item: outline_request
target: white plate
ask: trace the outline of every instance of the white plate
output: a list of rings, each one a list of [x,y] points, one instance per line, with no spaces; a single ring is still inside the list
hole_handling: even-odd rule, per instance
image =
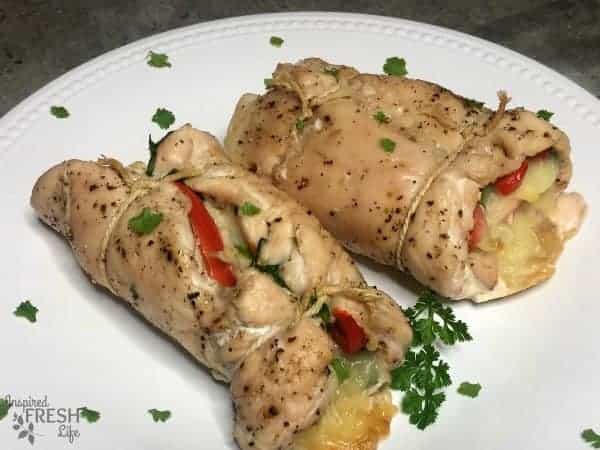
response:
[[[579,435],[584,428],[600,428],[600,374],[598,272],[600,245],[598,221],[599,177],[600,105],[597,99],[557,73],[525,57],[491,43],[453,31],[402,20],[360,15],[307,13],[242,17],[196,25],[145,39],[102,56],[74,70],[37,92],[0,120],[0,188],[2,252],[0,282],[3,292],[0,308],[0,392],[18,398],[47,399],[50,408],[75,408],[86,405],[103,413],[97,424],[70,423],[79,433],[73,444],[58,436],[60,424],[34,421],[35,448],[136,449],[208,449],[235,448],[230,436],[232,411],[226,388],[214,382],[203,369],[102,290],[93,288],[76,264],[66,243],[35,219],[27,203],[31,187],[42,170],[65,158],[95,159],[102,152],[128,161],[145,158],[148,132],[158,139],[163,133],[149,120],[158,106],[174,111],[177,126],[189,121],[222,137],[238,96],[246,91],[259,92],[277,62],[316,56],[379,73],[386,57],[397,55],[407,58],[409,75],[437,82],[463,95],[496,104],[496,89],[506,89],[520,105],[554,111],[553,121],[571,136],[575,173],[572,188],[582,192],[592,206],[582,231],[566,248],[554,278],[539,287],[508,300],[480,306],[465,303],[455,306],[458,315],[469,323],[475,341],[442,352],[450,363],[454,382],[436,424],[422,433],[408,424],[406,416],[398,415],[383,449],[587,449]],[[369,281],[387,290],[405,307],[415,299],[395,282],[393,273],[372,266],[364,269]],[[11,415],[0,423],[1,448],[30,448],[25,438],[18,441]],[[15,306],[28,298],[40,309],[36,325],[12,316]],[[172,69],[152,69],[144,61],[149,50],[168,52]],[[477,400],[459,396],[454,389],[463,380],[480,382],[484,387]],[[151,408],[172,410],[171,421],[154,424],[146,411]],[[50,105],[66,105],[72,116],[60,121],[49,114]],[[284,37],[282,49],[268,45],[271,34]]]

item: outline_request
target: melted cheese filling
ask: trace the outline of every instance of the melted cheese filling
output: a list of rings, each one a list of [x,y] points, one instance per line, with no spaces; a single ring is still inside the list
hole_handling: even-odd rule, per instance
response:
[[[531,286],[551,276],[554,271],[555,264],[563,248],[563,242],[555,224],[548,217],[548,213],[556,204],[556,196],[554,186],[559,168],[558,160],[552,156],[530,160],[528,171],[518,189],[506,197],[493,192],[486,194],[485,202],[488,224],[488,229],[483,239],[478,245],[478,249],[496,254],[498,275],[509,288],[522,288]]]
[[[388,389],[384,389],[374,394],[369,394],[368,387],[377,382],[377,373],[373,381],[373,366],[359,361],[359,365],[352,363],[350,377],[338,386],[324,414],[316,424],[299,434],[296,438],[293,446],[294,450],[375,450],[379,441],[388,435],[391,421],[398,409],[392,403],[391,395]]]

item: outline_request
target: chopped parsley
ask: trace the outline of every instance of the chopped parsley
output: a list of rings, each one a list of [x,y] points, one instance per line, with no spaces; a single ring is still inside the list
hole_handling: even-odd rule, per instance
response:
[[[440,359],[440,355],[436,347],[438,340],[447,345],[452,345],[458,342],[464,342],[472,339],[464,322],[457,320],[452,310],[441,302],[442,298],[430,291],[426,291],[419,296],[416,305],[407,309],[405,313],[413,330],[413,338],[412,347],[408,352],[404,363],[391,371],[391,388],[400,390],[405,393],[401,406],[404,413],[409,415],[409,421],[420,429],[424,429],[435,422],[438,416],[438,410],[447,397],[442,390],[452,384],[448,364]]]
[[[414,334],[413,345],[432,345],[438,337],[445,345],[453,345],[457,342],[463,342],[473,340],[468,331],[468,327],[463,321],[457,320],[453,311],[450,307],[442,303],[443,298],[439,296],[431,291],[428,290],[421,294],[415,306],[406,310],[406,314],[410,322],[413,326]]]
[[[304,119],[298,118],[295,125],[296,127],[296,129],[300,131],[304,129],[305,125],[305,123]]]
[[[152,176],[155,168],[156,159],[157,155],[158,148],[160,145],[172,132],[169,132],[158,141],[154,143],[150,134],[148,137],[148,147],[150,154],[149,161],[146,170],[146,176]],[[175,173],[177,170],[174,170],[169,173]]]
[[[79,413],[82,418],[86,419],[88,423],[93,423],[97,422],[100,418],[100,413],[97,411],[90,409],[86,407],[83,407],[79,409]]]
[[[138,300],[139,299],[139,295],[136,288],[134,284],[130,284],[129,291],[130,289],[130,293],[134,301]]]
[[[273,86],[273,79],[271,78],[265,78],[264,80],[264,84],[265,88],[269,89],[270,88]]]
[[[392,140],[388,138],[381,138],[379,142],[380,146],[383,150],[385,152],[389,154],[390,153],[394,152],[396,145],[395,141]]]
[[[237,244],[236,246],[235,244],[235,249],[243,256],[248,259],[252,260],[253,256],[250,250],[246,244]]]
[[[139,235],[143,235],[151,233],[162,221],[163,217],[162,213],[154,212],[149,208],[145,207],[140,214],[136,216],[129,219],[128,225],[130,229]]]
[[[37,317],[38,309],[28,300],[20,303],[13,313],[16,317],[22,317],[33,323],[37,322]]]
[[[272,46],[280,48],[284,42],[284,41],[281,37],[275,36],[271,36],[269,41]]]
[[[581,434],[582,439],[586,442],[590,444],[592,448],[600,449],[600,435],[595,432],[591,429],[585,429]]]
[[[280,273],[280,265],[274,264],[276,265],[265,265],[255,264],[256,269],[266,274],[270,275],[275,282],[280,286],[284,288],[290,290]]]
[[[329,307],[325,302],[321,307],[319,311],[316,315],[318,317],[322,320],[324,324],[328,325],[331,321],[331,315]]]
[[[383,66],[383,71],[388,75],[390,75],[402,77],[408,74],[406,67],[406,62],[404,58],[392,57],[388,58]]]
[[[456,391],[460,394],[469,397],[474,398],[478,396],[482,388],[480,384],[478,383],[462,382]]]
[[[378,122],[382,124],[385,123],[389,123],[391,120],[390,116],[389,116],[384,112],[380,110],[373,114],[373,118]]]
[[[11,407],[11,405],[8,400],[4,399],[0,399],[0,420],[4,419],[7,415],[9,410]]]
[[[160,411],[162,410],[153,409],[149,409],[148,412],[152,417],[155,423],[156,422],[166,422],[171,416],[171,412],[168,410]]]
[[[51,114],[57,118],[62,119],[69,117],[70,115],[69,111],[64,107],[62,106],[51,106],[50,110]]]
[[[167,129],[174,123],[175,119],[174,114],[170,111],[164,108],[157,108],[157,109],[152,118],[152,122],[156,123],[161,129]]]
[[[253,216],[259,213],[260,213],[261,209],[251,203],[246,201],[240,206],[238,210],[241,215],[246,216]]]
[[[350,374],[350,368],[349,361],[342,357],[337,357],[332,360],[330,365],[336,376],[340,384],[344,382],[345,380],[349,378]]]
[[[555,113],[545,110],[542,109],[542,110],[537,111],[536,116],[546,121],[549,121],[554,114]]]
[[[152,176],[154,171],[156,160],[158,146],[160,142],[153,142],[151,135],[149,135],[148,140],[148,146],[150,154],[150,158],[146,170],[146,176]]]
[[[171,63],[169,62],[169,58],[167,54],[161,53],[157,53],[150,51],[146,57],[148,65],[152,67],[159,68],[171,67]]]
[[[481,102],[473,99],[467,98],[463,98],[463,102],[466,107],[472,109],[480,109],[484,106],[484,102]]]
[[[260,254],[262,247],[267,240],[264,238],[260,238],[257,247],[256,252],[251,261],[251,266],[254,267],[261,272],[270,275],[273,280],[280,286],[284,288],[289,290],[289,288],[281,275],[280,270],[280,265],[274,264],[259,264],[258,259],[259,261]]]

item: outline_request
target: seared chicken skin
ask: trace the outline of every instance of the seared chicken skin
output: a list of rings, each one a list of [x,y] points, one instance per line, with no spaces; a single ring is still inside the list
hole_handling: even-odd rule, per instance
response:
[[[571,177],[570,145],[566,135],[550,123],[523,109],[506,110],[507,96],[502,92],[499,110],[493,111],[429,82],[393,76],[362,74],[350,67],[330,64],[320,59],[312,58],[293,64],[278,64],[267,93],[261,96],[246,94],[240,99],[230,123],[224,147],[232,159],[260,175],[266,176],[312,211],[329,231],[351,250],[410,273],[420,282],[451,299],[471,298],[480,301],[501,297],[538,283],[551,275],[563,241],[577,232],[586,206],[579,194],[562,194]],[[481,199],[481,190],[512,174],[531,158],[550,151],[557,165],[535,171],[551,174],[551,187],[542,183],[548,198],[544,215],[531,228],[543,225],[547,231],[544,238],[538,233],[531,239],[553,240],[552,249],[524,255],[517,264],[537,267],[521,277],[512,276],[522,268],[516,268],[510,243],[505,238],[500,246],[497,229],[490,229],[497,248],[482,250],[472,243],[471,234],[481,234],[474,223],[475,210]],[[513,216],[528,208],[521,193],[485,207],[507,212],[498,225],[511,225]],[[540,211],[536,196],[526,196],[526,203]],[[528,186],[540,187],[539,179],[522,182]],[[569,210],[569,218],[560,212]]]
[[[31,204],[41,219],[67,238],[78,261],[92,280],[121,298],[210,369],[215,378],[230,383],[235,412],[234,436],[241,449],[269,449],[290,448],[297,434],[319,424],[319,418],[327,410],[339,382],[329,366],[334,358],[343,356],[347,341],[331,334],[341,323],[325,321],[318,313],[324,309],[342,315],[361,331],[360,351],[368,353],[383,369],[375,391],[384,393],[388,369],[401,363],[412,333],[399,307],[383,293],[368,287],[351,259],[328,233],[299,204],[254,175],[230,163],[213,136],[186,126],[166,136],[159,144],[153,169],[137,163],[127,167],[110,158],[94,162],[70,160],[54,166],[39,178],[32,192]],[[385,432],[372,438],[370,448],[374,448]]]

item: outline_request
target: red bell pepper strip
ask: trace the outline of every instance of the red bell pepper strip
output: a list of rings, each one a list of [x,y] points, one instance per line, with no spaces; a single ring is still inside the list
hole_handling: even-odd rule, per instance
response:
[[[345,353],[350,354],[356,353],[364,348],[367,342],[367,338],[364,331],[351,315],[351,314],[344,310],[338,309],[333,310],[333,316],[335,317],[335,321],[331,329],[331,333],[334,340],[342,349]]]
[[[519,168],[513,172],[498,179],[495,183],[496,190],[503,195],[508,195],[516,190],[520,185],[526,173],[528,168],[528,163],[526,159]]]
[[[204,264],[210,277],[217,281],[221,286],[231,287],[236,285],[237,280],[233,273],[230,265],[218,258],[215,254],[223,250],[224,245],[217,226],[199,197],[192,189],[182,182],[174,182],[182,193],[186,195],[191,202],[191,208],[188,215]]]
[[[487,223],[483,207],[479,203],[475,208],[473,212],[473,221],[474,225],[469,234],[468,245],[470,251],[477,246],[483,237],[487,229]]]

